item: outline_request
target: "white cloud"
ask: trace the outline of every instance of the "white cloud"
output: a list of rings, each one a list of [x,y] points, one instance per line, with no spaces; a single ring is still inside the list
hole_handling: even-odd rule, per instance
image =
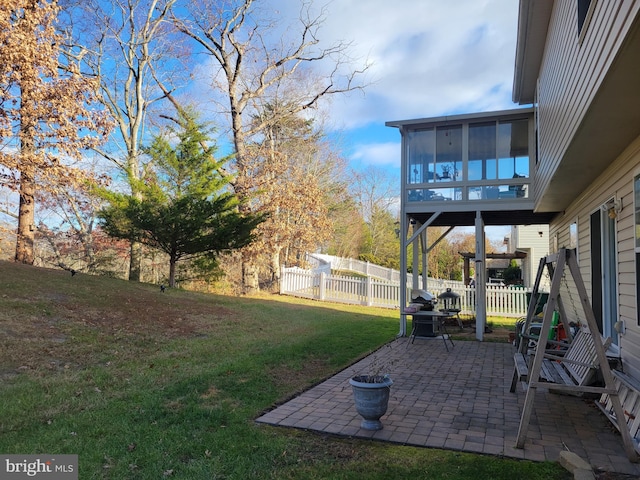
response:
[[[330,105],[331,117],[339,120],[345,128],[355,128],[391,120],[427,117],[453,113],[512,108],[510,101],[514,60],[518,2],[511,0],[457,0],[453,1],[431,0],[365,0],[337,0],[329,4],[329,12],[321,34],[323,42],[330,43],[341,40],[353,42],[352,55],[362,61],[368,58],[372,63],[369,73],[372,83],[365,89],[365,95],[355,92]]]
[[[384,143],[370,143],[357,145],[354,151],[350,156],[350,161],[368,165],[400,167],[399,162],[400,142],[388,142]]]
[[[371,62],[365,91],[356,91],[330,99],[321,109],[327,114],[326,127],[343,132],[348,157],[364,166],[369,164],[399,168],[400,147],[398,143],[384,143],[389,137],[383,124],[388,121],[515,108],[511,102],[518,5],[516,0],[353,0],[314,0],[314,10],[325,8],[326,18],[319,33],[320,47],[342,42],[351,43],[350,54],[355,67]],[[298,0],[263,0],[260,4],[263,13],[271,15],[279,31],[272,32],[277,40],[287,44],[287,31],[296,39],[297,21],[302,2]],[[211,79],[198,77],[197,83],[203,91],[210,89]],[[329,64],[322,66],[314,61],[313,68],[332,68]],[[202,64],[201,71],[212,72],[211,66]]]

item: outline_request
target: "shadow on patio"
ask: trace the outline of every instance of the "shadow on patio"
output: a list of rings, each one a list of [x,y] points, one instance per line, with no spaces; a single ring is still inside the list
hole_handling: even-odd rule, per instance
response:
[[[620,435],[591,401],[570,396],[552,394],[542,387],[538,389],[535,406],[524,449],[516,449],[515,445],[525,393],[520,387],[515,394],[509,392],[513,366],[514,347],[510,344],[469,341],[458,341],[447,351],[441,338],[417,339],[411,345],[408,338],[399,338],[356,364],[258,418],[258,422],[351,437],[368,438],[402,444],[488,454],[537,461],[557,461],[561,450],[572,451],[590,463],[594,469],[640,475],[640,465],[629,462],[625,454]],[[372,361],[388,365],[393,381],[387,414],[382,419],[384,429],[373,432],[360,429],[360,418],[354,408],[349,378],[357,373],[367,373],[367,367]]]

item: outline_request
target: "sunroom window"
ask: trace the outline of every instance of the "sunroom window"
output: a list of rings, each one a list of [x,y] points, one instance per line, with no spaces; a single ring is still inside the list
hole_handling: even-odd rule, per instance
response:
[[[493,180],[497,178],[496,141],[496,122],[473,124],[469,126],[469,156],[468,179],[473,181],[478,180]]]
[[[472,201],[511,199],[529,199],[530,171],[529,144],[529,119],[525,118],[436,125],[407,129],[404,135],[404,143],[406,163],[406,201],[414,202]]]

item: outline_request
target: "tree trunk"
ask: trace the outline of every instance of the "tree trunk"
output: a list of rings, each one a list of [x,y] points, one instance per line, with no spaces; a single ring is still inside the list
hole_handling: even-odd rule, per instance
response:
[[[87,270],[90,272],[96,272],[96,262],[92,231],[91,227],[87,228],[81,223],[80,223],[82,231],[80,235],[81,240],[84,250],[85,261],[87,264]]]
[[[34,204],[35,184],[33,180],[29,175],[22,171],[20,187],[19,214],[15,258],[16,262],[32,265],[34,262],[34,243],[35,235]]]
[[[133,281],[140,282],[142,279],[142,256],[143,258],[142,245],[138,242],[132,241],[130,247],[129,281]],[[137,143],[134,142],[132,147],[136,153],[129,156],[128,161],[129,182],[132,189],[132,193],[138,200],[142,200],[142,195],[134,186],[136,181],[138,181],[140,177],[139,172],[139,166],[137,152]]]
[[[170,255],[170,260],[169,281],[169,287],[171,288],[175,288],[175,278],[176,260],[177,262],[175,255],[171,254],[173,255]]]
[[[243,289],[244,293],[249,294],[259,291],[258,269],[255,265],[251,258],[244,258],[249,255],[247,255],[243,252],[242,264],[243,282]]]
[[[130,249],[129,281],[141,281],[141,275],[142,253],[142,245],[137,242],[131,242]]]
[[[15,262],[33,265],[34,261],[35,217],[35,193],[36,189],[35,180],[35,129],[36,121],[27,109],[32,105],[31,92],[27,89],[21,88],[22,104],[20,111],[20,147],[19,158],[20,182],[18,222],[18,228],[16,241]],[[32,68],[22,72],[24,78],[31,78],[34,74]]]
[[[279,286],[280,279],[281,275],[281,266],[280,253],[282,249],[281,247],[276,247],[275,251],[272,253],[271,258],[272,281],[275,285]]]
[[[245,160],[247,155],[245,145],[244,133],[242,129],[242,122],[241,115],[237,113],[242,109],[236,108],[232,99],[232,126],[234,134],[234,143],[236,154],[237,175],[234,184],[234,192],[240,201],[240,212],[244,214],[251,213],[251,209],[249,199],[248,177]],[[259,281],[258,268],[255,264],[255,259],[246,250],[242,250],[242,282],[243,292],[247,294],[255,293],[260,290]]]

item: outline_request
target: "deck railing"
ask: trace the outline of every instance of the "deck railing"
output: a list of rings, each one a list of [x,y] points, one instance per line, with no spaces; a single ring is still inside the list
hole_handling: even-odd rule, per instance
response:
[[[334,275],[324,271],[316,272],[295,267],[293,268],[283,268],[279,293],[325,301],[399,309],[400,289],[399,283],[367,277],[362,278],[342,275]],[[526,315],[528,304],[527,289],[518,287],[487,285],[487,315],[520,317]],[[461,282],[453,282],[428,279],[429,291],[436,296],[449,288],[460,296],[462,314],[474,314],[476,289],[465,285]],[[411,292],[408,288],[407,298],[411,298]]]

